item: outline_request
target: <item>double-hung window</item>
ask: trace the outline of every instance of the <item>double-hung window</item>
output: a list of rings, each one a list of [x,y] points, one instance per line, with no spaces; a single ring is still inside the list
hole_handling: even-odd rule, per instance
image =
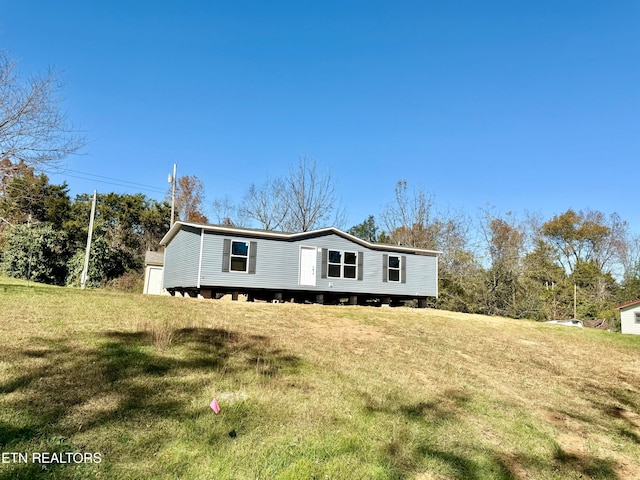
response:
[[[407,257],[403,255],[383,254],[382,257],[382,282],[399,283],[406,283],[406,259]]]
[[[246,272],[248,268],[249,248],[248,242],[232,241],[231,243],[230,266],[230,271]]]
[[[256,274],[257,241],[245,241],[228,239],[224,239],[223,244],[222,267],[222,272],[244,272],[250,274]]]
[[[396,256],[388,255],[388,282],[401,282],[401,256]]]

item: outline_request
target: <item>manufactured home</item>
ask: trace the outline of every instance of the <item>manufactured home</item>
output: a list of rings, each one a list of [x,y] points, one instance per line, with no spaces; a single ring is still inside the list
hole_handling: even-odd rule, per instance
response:
[[[639,299],[614,307],[620,311],[621,319],[621,333],[626,334],[640,334],[640,299]]]
[[[163,286],[171,295],[198,296],[206,298],[217,298],[225,294],[231,294],[235,300],[239,294],[247,295],[248,299],[307,301],[317,303],[331,303],[346,302],[352,304],[376,302],[382,304],[395,303],[408,300],[417,300],[419,306],[424,307],[429,297],[436,297],[438,293],[438,251],[368,242],[334,228],[327,228],[301,233],[287,233],[223,226],[176,222],[162,240],[161,245],[165,246]]]

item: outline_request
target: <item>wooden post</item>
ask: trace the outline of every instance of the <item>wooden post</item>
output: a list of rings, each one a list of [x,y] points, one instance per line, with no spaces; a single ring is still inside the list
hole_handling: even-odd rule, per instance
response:
[[[238,300],[239,292],[235,291],[233,291],[232,294],[232,301],[236,301]]]
[[[426,308],[427,306],[427,299],[425,298],[419,298],[418,301],[418,308]]]
[[[357,295],[351,295],[349,298],[349,305],[358,305],[358,299]]]

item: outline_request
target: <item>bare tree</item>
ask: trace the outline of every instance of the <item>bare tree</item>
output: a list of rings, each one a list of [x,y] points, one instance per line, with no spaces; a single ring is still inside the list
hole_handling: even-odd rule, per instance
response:
[[[384,209],[381,216],[384,225],[388,232],[392,242],[406,246],[422,248],[437,248],[437,239],[433,234],[432,221],[433,199],[421,188],[409,193],[407,185],[407,181],[403,179],[398,181],[395,188],[395,202],[389,203]]]
[[[395,189],[395,201],[386,205],[381,214],[382,222],[388,233],[391,242],[407,246],[437,250],[441,251],[438,261],[439,266],[440,294],[438,304],[446,308],[468,311],[474,311],[475,281],[479,270],[479,266],[471,249],[468,238],[470,221],[464,213],[452,210],[436,210],[433,197],[420,188],[409,190],[406,180],[398,180]]]
[[[245,216],[258,222],[263,229],[268,230],[281,230],[284,223],[290,211],[289,199],[287,194],[286,183],[283,179],[271,179],[259,186],[252,184],[245,196],[243,204],[240,210]]]
[[[237,206],[229,196],[226,196],[222,198],[217,198],[212,202],[211,207],[214,220],[217,224],[229,226],[242,226],[245,222],[246,218],[243,211]]]
[[[621,250],[621,260],[624,270],[624,274],[623,278],[627,279],[633,277],[640,277],[640,236],[628,236],[624,246]]]
[[[339,199],[333,183],[333,179],[328,171],[320,171],[315,160],[303,155],[295,166],[291,167],[288,176],[268,181],[259,186],[252,185],[245,196],[241,211],[248,217],[258,222],[262,228],[270,230],[285,230],[293,232],[303,232],[331,225],[341,227],[344,222],[344,212],[339,206]]]
[[[85,144],[83,137],[69,124],[66,116],[60,109],[60,99],[58,95],[62,87],[54,72],[49,72],[45,77],[33,77],[23,81],[18,76],[15,63],[6,52],[0,51],[0,160],[7,159],[12,163],[22,162],[37,169],[56,162],[71,154],[78,152]],[[0,170],[0,175],[8,174]]]
[[[338,224],[338,216],[331,222],[332,214],[339,213],[337,193],[333,184],[333,179],[328,171],[319,171],[316,161],[306,156],[302,156],[296,165],[290,169],[289,176],[284,180],[289,206],[289,211],[283,223],[285,230],[303,232],[326,226],[330,223]]]

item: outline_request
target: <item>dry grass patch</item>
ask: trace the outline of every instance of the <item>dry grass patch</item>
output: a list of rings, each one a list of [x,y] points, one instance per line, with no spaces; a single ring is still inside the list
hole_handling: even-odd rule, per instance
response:
[[[0,281],[0,342],[7,347],[0,354],[0,451],[101,451],[104,459],[100,465],[57,465],[44,472],[49,478],[314,478],[550,478],[639,478],[640,339],[601,332],[430,310],[253,303],[139,296],[109,292],[25,286]],[[34,465],[0,465],[0,478],[32,478]],[[215,416],[207,405],[215,395],[223,410]]]

